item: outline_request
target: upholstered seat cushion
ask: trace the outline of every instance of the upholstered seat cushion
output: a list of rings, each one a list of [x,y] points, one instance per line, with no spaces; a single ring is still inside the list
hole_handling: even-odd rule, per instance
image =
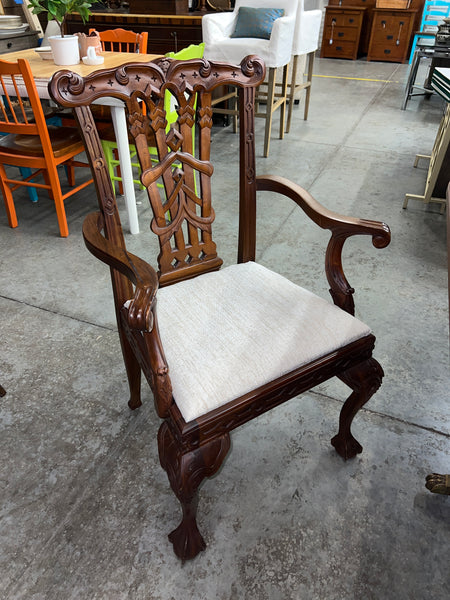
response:
[[[323,299],[298,286],[281,276],[256,263],[250,262],[230,267],[158,290],[158,318],[161,337],[169,367],[174,398],[186,422],[190,421],[287,373],[370,333],[370,329],[360,321]]]

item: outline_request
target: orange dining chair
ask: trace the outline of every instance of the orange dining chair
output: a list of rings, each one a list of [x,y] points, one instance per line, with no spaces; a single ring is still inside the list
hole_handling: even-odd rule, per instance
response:
[[[0,188],[4,199],[9,225],[14,228],[18,225],[12,192],[21,186],[47,190],[55,204],[61,237],[68,237],[68,228],[64,204],[64,200],[92,183],[92,177],[75,187],[74,167],[89,167],[88,163],[74,160],[77,155],[84,151],[84,146],[77,129],[72,127],[58,127],[47,124],[29,63],[22,58],[16,62],[0,61],[0,90],[3,100],[0,104],[0,130],[6,134],[0,138]],[[61,165],[65,165],[69,184],[72,188],[63,194],[57,169]],[[31,169],[31,173],[25,177],[13,177],[10,169],[4,169],[9,165],[21,168],[25,167]],[[32,118],[26,108],[29,103],[32,110]]]
[[[125,30],[120,28],[98,32],[97,30],[91,28],[88,34],[97,33],[99,35],[103,51],[127,52],[144,54],[147,52],[148,32],[137,33],[130,30]]]

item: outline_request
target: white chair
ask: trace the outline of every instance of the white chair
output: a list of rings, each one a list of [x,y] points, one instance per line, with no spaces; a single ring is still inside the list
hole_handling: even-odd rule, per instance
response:
[[[264,156],[268,157],[272,121],[272,117],[275,110],[280,109],[280,139],[284,138],[284,126],[288,77],[288,66],[290,62],[298,0],[236,0],[234,11],[230,13],[207,14],[203,16],[202,21],[203,40],[205,44],[204,57],[209,60],[225,62],[239,65],[242,59],[248,55],[257,55],[263,59],[268,70],[268,90],[265,112],[255,114],[266,119],[264,146]],[[240,7],[267,9],[279,8],[284,10],[284,16],[275,20],[269,39],[264,39],[253,37],[231,37],[235,30]],[[283,67],[283,81],[281,94],[276,96],[275,91],[276,71],[278,67]],[[232,92],[215,99],[213,105],[226,100],[236,101],[236,93],[234,89]],[[233,108],[227,109],[215,109],[215,112],[237,115],[235,103]]]
[[[298,4],[292,51],[291,81],[289,85],[288,102],[288,114],[286,128],[286,133],[289,133],[293,107],[296,93],[304,89],[306,90],[305,97],[304,120],[307,120],[309,107],[313,69],[315,52],[318,47],[320,29],[322,18],[322,10],[304,10],[304,0],[298,0]],[[307,68],[306,81],[303,81],[303,77],[297,82],[299,56],[306,56],[307,62]]]

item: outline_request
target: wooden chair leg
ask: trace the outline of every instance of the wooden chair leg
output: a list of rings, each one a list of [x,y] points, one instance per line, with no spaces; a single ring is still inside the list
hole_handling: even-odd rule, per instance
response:
[[[307,120],[308,116],[310,99],[312,80],[314,61],[315,52],[311,52],[307,55],[308,59],[307,82],[306,92],[305,99],[304,116],[304,120]]]
[[[15,208],[13,197],[11,190],[8,184],[4,182],[7,177],[7,175],[3,165],[0,163],[0,187],[4,200],[6,212],[7,213],[8,223],[11,228],[14,228],[18,226],[18,221],[16,213]]]
[[[50,197],[54,202],[56,211],[60,234],[61,237],[68,237],[69,233],[63,197],[58,173],[56,166],[43,172],[44,179],[49,186],[48,193]]]
[[[64,166],[65,168],[67,180],[70,187],[74,187],[75,185],[75,168],[73,165],[73,159],[70,159]]]
[[[38,200],[37,189],[33,187],[28,187],[27,189],[30,200],[30,201],[34,203],[39,201]],[[22,176],[24,179],[32,174],[32,170],[30,168],[26,167],[20,167],[20,172]]]
[[[287,91],[288,81],[289,67],[289,63],[283,67],[283,74],[281,88],[280,120],[279,135],[279,139],[284,139],[285,123],[285,115],[286,107]]]
[[[298,63],[298,55],[294,55],[292,67],[291,80],[289,88],[288,101],[288,113],[285,133],[289,133],[291,122],[296,86],[296,82]]]
[[[269,74],[268,87],[266,105],[266,121],[265,126],[264,149],[264,157],[268,157],[269,151],[270,140],[272,121],[275,92],[276,68],[269,68]]]
[[[141,406],[141,367],[136,357],[136,353],[139,352],[136,341],[134,340],[130,331],[128,337],[123,325],[118,327],[120,342],[126,370],[130,393],[130,397],[128,403],[129,409],[134,410],[140,406]],[[122,316],[120,320],[123,324]]]
[[[163,422],[158,433],[158,446],[161,465],[167,473],[171,487],[181,504],[183,514],[181,524],[169,534],[169,540],[172,542],[175,554],[184,561],[193,558],[201,551],[205,549],[206,545],[197,525],[196,518],[198,498],[198,487],[205,478],[214,475],[220,467],[230,447],[230,438],[228,432],[192,450],[188,451],[184,450],[181,443],[171,430],[167,422]]]
[[[353,392],[346,401],[343,406],[340,414],[338,434],[332,438],[331,443],[339,454],[346,460],[353,457],[362,452],[362,447],[359,443],[353,436],[351,432],[351,424],[354,417],[362,406],[367,402],[378,389],[380,387],[384,373],[382,368],[374,358],[370,358],[358,365],[346,371],[344,374],[338,375],[338,378],[351,388]]]

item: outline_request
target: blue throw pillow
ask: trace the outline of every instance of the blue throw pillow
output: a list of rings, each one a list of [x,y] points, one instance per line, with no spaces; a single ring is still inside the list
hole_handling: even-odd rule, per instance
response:
[[[241,7],[239,9],[235,30],[230,37],[235,38],[253,38],[270,39],[271,32],[273,27],[274,21],[284,15],[284,9]]]

